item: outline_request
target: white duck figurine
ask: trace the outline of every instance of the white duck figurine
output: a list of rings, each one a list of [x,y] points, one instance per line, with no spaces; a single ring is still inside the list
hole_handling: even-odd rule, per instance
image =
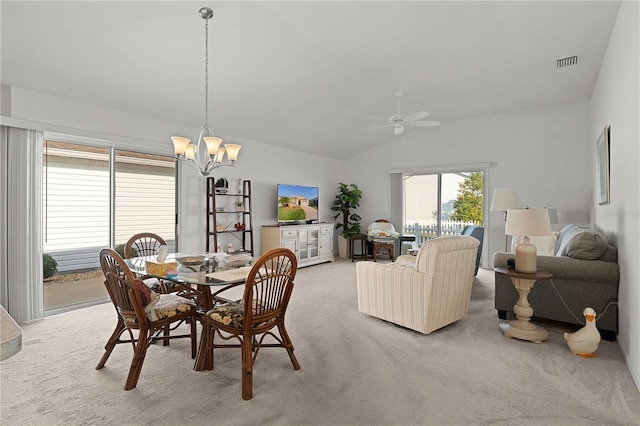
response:
[[[586,320],[586,325],[582,328],[573,333],[564,333],[564,337],[571,352],[580,357],[587,358],[596,357],[595,352],[598,348],[601,337],[595,323],[596,313],[592,308],[588,307],[584,309],[583,314]]]

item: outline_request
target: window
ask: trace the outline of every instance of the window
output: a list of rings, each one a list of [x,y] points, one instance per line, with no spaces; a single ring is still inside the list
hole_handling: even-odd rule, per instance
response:
[[[438,173],[404,174],[403,182],[404,206],[403,228],[402,233],[416,235],[416,242],[420,245],[430,239],[442,236],[460,234],[466,225],[471,224],[482,225],[484,221],[483,216],[484,190],[484,171],[460,171],[456,172]]]
[[[175,231],[176,194],[175,189],[175,159],[171,157],[144,154],[128,151],[115,150],[115,245],[124,244],[132,236],[141,232],[152,232],[164,238],[172,253],[174,251]]]
[[[45,140],[44,145],[43,178],[43,252],[56,259],[59,278],[72,275],[84,278],[78,281],[60,279],[61,283],[44,283],[44,309],[49,313],[73,305],[84,305],[106,298],[99,262],[99,252],[102,248],[113,246],[118,250],[133,235],[140,232],[153,232],[163,237],[174,252],[176,205],[176,167],[174,158],[108,148]]]

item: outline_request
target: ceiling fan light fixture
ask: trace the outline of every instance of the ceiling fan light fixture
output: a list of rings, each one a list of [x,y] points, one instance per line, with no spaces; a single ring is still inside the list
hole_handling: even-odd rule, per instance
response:
[[[208,176],[212,170],[222,166],[234,166],[238,156],[241,146],[236,144],[228,144],[222,145],[223,140],[215,135],[212,128],[207,124],[208,114],[208,40],[208,22],[213,16],[213,11],[207,7],[201,7],[198,12],[201,18],[205,19],[205,123],[199,130],[192,144],[189,138],[177,136],[171,138],[174,145],[175,158],[179,160],[184,160],[189,164],[197,168],[202,176]],[[222,163],[225,151],[227,154],[228,163]],[[200,152],[205,150],[206,145],[206,152]]]
[[[403,134],[405,130],[405,126],[420,127],[430,127],[439,125],[440,121],[419,121],[431,114],[425,111],[419,111],[409,115],[402,114],[400,110],[400,100],[404,94],[404,92],[397,92],[394,94],[397,98],[397,113],[386,119],[387,123],[386,125],[373,127],[361,130],[367,130],[382,127],[394,127],[394,135],[398,136]],[[385,120],[384,118],[373,116],[368,116],[371,118],[381,120]]]

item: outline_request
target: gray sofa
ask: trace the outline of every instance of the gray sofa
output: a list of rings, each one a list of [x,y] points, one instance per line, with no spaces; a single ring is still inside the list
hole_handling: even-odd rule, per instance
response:
[[[619,278],[619,266],[617,262],[617,249],[609,245],[602,234],[584,225],[571,224],[566,226],[560,233],[556,242],[552,256],[537,255],[537,267],[553,274],[552,280],[537,281],[527,299],[534,310],[534,317],[574,324],[582,326],[584,322],[582,312],[585,307],[592,307],[599,316],[604,312],[603,316],[598,319],[596,324],[604,340],[615,340],[618,329],[618,317],[617,304],[609,302],[617,302]],[[509,314],[513,315],[513,308],[518,298],[518,294],[509,277],[495,273],[495,307],[501,319],[506,319]],[[515,257],[515,253],[503,252],[495,252],[494,257],[494,267],[508,267],[507,260]]]

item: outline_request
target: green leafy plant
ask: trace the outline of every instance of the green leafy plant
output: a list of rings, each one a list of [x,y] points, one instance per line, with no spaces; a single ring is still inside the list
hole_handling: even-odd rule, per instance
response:
[[[450,217],[453,221],[470,222],[481,224],[483,220],[483,174],[480,172],[473,172],[461,182],[459,184],[458,194],[456,199],[453,204],[453,211]]]
[[[124,259],[125,257],[126,259],[124,250],[125,244],[120,244],[115,247],[115,251]],[[138,255],[137,249],[134,247],[131,248],[133,258],[134,257],[137,257]]]
[[[47,279],[55,275],[57,271],[57,261],[52,257],[48,254],[44,253],[43,256],[43,279]]]
[[[334,220],[341,217],[341,222],[336,223],[336,229],[341,230],[341,234],[344,238],[348,238],[349,236],[360,232],[360,224],[361,216],[351,211],[358,207],[362,196],[362,191],[354,184],[345,184],[341,182],[338,186],[338,192],[330,208],[336,213],[333,217]]]

